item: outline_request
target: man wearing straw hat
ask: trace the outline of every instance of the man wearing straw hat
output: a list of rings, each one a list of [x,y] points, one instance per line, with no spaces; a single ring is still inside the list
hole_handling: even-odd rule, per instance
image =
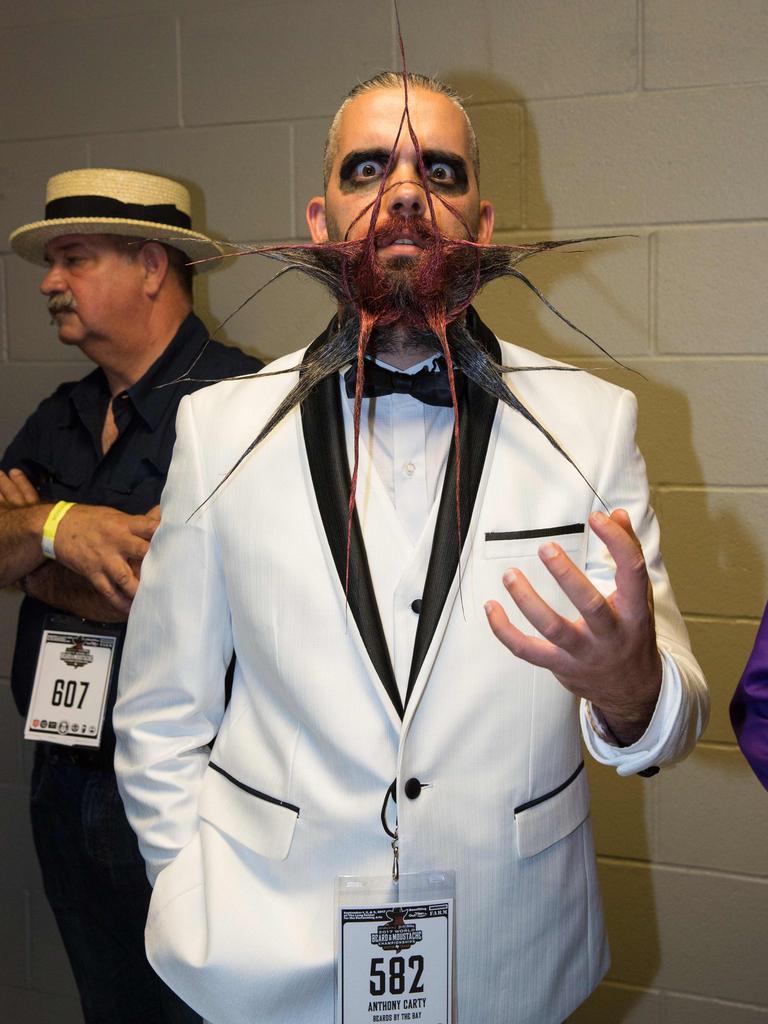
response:
[[[138,584],[140,567],[159,519],[158,506],[175,438],[175,416],[180,399],[209,380],[253,373],[262,365],[239,350],[209,340],[207,329],[192,311],[192,262],[218,256],[222,250],[214,241],[191,228],[189,192],[181,183],[159,176],[127,170],[85,169],[60,173],[48,181],[45,219],[19,228],[10,237],[11,246],[23,259],[48,267],[40,287],[62,344],[78,347],[97,367],[80,381],[62,384],[27,420],[0,461],[0,586],[16,584],[24,591],[12,671],[13,694],[26,723],[25,737],[36,742],[32,787],[32,824],[45,887],[63,938],[89,1024],[145,1024],[199,1020],[156,976],[146,961],[142,937],[150,894],[143,863],[116,790],[112,761],[114,746],[111,712],[127,615]]]

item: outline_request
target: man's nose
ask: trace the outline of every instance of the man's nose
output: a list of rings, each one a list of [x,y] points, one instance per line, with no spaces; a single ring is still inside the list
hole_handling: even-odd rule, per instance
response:
[[[426,204],[423,188],[417,180],[405,179],[393,184],[387,194],[387,207],[390,214],[396,214],[405,217],[419,216],[425,214]]]
[[[52,264],[40,284],[40,291],[46,296],[64,291],[65,287],[60,269]]]

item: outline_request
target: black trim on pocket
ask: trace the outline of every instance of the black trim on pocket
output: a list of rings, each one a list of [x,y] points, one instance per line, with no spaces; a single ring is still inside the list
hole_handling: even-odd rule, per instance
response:
[[[584,768],[584,761],[582,760],[578,767],[567,780],[557,787],[543,795],[526,802],[513,809],[515,815],[538,805],[556,796],[564,790],[574,782]]]
[[[248,786],[234,777],[218,765],[212,761],[209,761],[208,766],[223,776],[229,781],[239,788],[253,796],[272,804],[280,806],[295,812],[298,817],[300,813],[300,808],[288,802],[280,800]]]
[[[505,532],[486,532],[485,541],[495,541],[525,539],[543,538],[552,536],[583,533],[585,529],[585,523],[572,524],[548,528]]]

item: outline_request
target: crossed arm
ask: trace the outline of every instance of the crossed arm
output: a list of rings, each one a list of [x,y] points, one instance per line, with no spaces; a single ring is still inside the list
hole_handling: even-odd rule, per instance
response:
[[[43,527],[53,505],[41,502],[35,487],[20,469],[11,469],[9,473],[0,471],[0,586],[19,584],[26,593],[54,606],[83,617],[105,621],[125,621],[138,586],[140,565],[159,520],[159,509],[153,508],[145,515],[129,515],[109,507],[78,504],[69,510],[59,524],[55,539],[56,562],[47,561],[42,554],[41,542]]]

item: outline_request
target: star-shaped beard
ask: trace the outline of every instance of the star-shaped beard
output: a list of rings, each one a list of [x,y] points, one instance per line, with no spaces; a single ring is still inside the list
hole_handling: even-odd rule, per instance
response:
[[[500,364],[468,330],[464,316],[475,296],[491,281],[512,276],[530,288],[554,314],[612,358],[597,342],[560,313],[517,267],[525,260],[539,253],[598,238],[541,241],[522,245],[484,245],[438,233],[426,218],[393,216],[381,221],[361,239],[312,244],[283,244],[248,250],[285,264],[285,270],[297,270],[324,286],[341,310],[326,338],[299,366],[280,371],[261,371],[257,377],[298,371],[300,377],[215,490],[222,486],[235,470],[290,412],[297,408],[322,381],[354,362],[357,366],[354,412],[354,461],[348,507],[346,583],[348,587],[350,541],[359,463],[359,435],[366,353],[393,326],[416,338],[420,346],[430,343],[445,356],[454,414],[453,440],[456,460],[455,502],[457,531],[461,536],[459,412],[455,376],[458,371],[498,401],[502,401],[526,419],[579,474],[599,500],[603,501],[567,452],[511,390],[502,377],[505,373],[544,371],[582,372],[569,366],[507,366]],[[376,253],[394,238],[411,238],[419,253],[382,261]]]
[[[436,233],[426,219],[392,216],[364,239],[314,244],[286,244],[250,250],[287,265],[286,269],[298,270],[324,286],[341,308],[334,330],[309,360],[283,374],[300,368],[301,378],[275,411],[250,449],[260,443],[291,410],[301,403],[320,381],[352,362],[358,363],[358,389],[362,395],[364,360],[372,340],[394,325],[415,336],[421,346],[431,341],[445,356],[452,390],[454,370],[460,370],[477,385],[524,416],[567,458],[546,429],[528,412],[502,379],[503,373],[540,370],[580,371],[573,367],[505,366],[497,363],[466,329],[463,316],[476,296],[488,283],[504,276],[521,281],[560,319],[614,360],[602,346],[560,313],[518,268],[523,261],[539,253],[608,236],[538,242],[522,245],[484,245]],[[419,254],[382,264],[376,254],[388,239],[405,236],[418,239]]]
[[[571,367],[508,367],[500,364],[471,336],[464,323],[464,314],[480,290],[498,277],[513,277],[524,283],[560,318],[579,333],[587,335],[556,310],[529,279],[517,269],[521,262],[538,253],[590,239],[544,241],[523,245],[484,245],[437,234],[425,218],[391,217],[370,236],[354,241],[269,246],[252,250],[300,271],[325,287],[341,309],[335,329],[310,358],[286,373],[300,368],[300,378],[270,418],[245,455],[261,442],[291,410],[301,403],[321,380],[352,362],[358,363],[357,386],[361,398],[365,356],[373,338],[395,325],[416,336],[421,345],[430,341],[445,354],[457,417],[453,372],[459,370],[490,394],[515,409],[539,429],[564,457],[568,456],[546,430],[524,407],[503,380],[503,373],[549,369],[576,370]],[[384,265],[376,253],[389,237],[418,237],[419,254]]]

